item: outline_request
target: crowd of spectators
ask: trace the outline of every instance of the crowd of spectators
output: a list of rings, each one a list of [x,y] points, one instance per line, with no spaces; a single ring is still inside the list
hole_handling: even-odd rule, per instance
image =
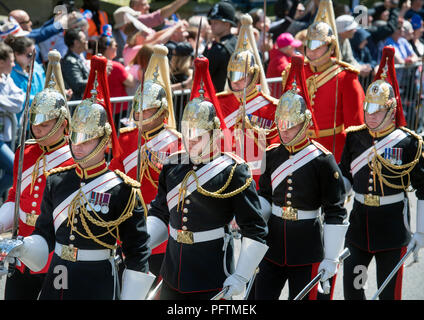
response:
[[[24,9],[12,10],[5,21],[0,22],[0,157],[6,161],[14,147],[11,143],[12,129],[18,127],[21,119],[29,75],[29,68],[34,52],[36,56],[30,99],[44,87],[48,51],[57,49],[62,55],[62,70],[69,100],[81,100],[84,92],[90,68],[90,57],[95,54],[103,54],[109,60],[108,75],[111,97],[132,96],[143,81],[143,76],[155,44],[164,44],[169,51],[172,91],[190,89],[193,76],[193,60],[196,55],[202,54],[209,58],[211,76],[217,92],[225,90],[226,82],[226,68],[229,59],[236,46],[241,13],[231,1],[224,0],[212,6],[207,14],[195,14],[184,20],[177,11],[191,0],[175,0],[160,9],[151,12],[148,0],[130,0],[128,6],[119,7],[111,15],[106,13],[99,0],[83,0],[81,8],[70,8],[67,1],[58,1],[56,5],[68,5],[66,14],[58,11],[38,28],[33,30],[31,16]],[[414,76],[411,81],[411,72],[397,71],[401,92],[412,91],[409,101],[412,106],[419,87],[420,61],[424,55],[423,24],[424,15],[423,0],[386,0],[374,3],[368,10],[365,23],[356,19],[353,8],[333,0],[338,36],[342,59],[360,70],[359,77],[363,80],[372,78],[380,61],[382,49],[386,44],[396,48],[396,63],[401,66],[410,66]],[[266,16],[262,8],[255,8],[249,11],[253,21],[254,35],[267,78],[279,77],[297,51],[303,54],[307,28],[314,20],[319,4],[319,0],[277,0],[273,5],[274,16]],[[118,125],[124,111],[128,110],[128,102],[114,105],[115,119]],[[0,163],[4,171],[2,178],[10,171],[10,163]]]

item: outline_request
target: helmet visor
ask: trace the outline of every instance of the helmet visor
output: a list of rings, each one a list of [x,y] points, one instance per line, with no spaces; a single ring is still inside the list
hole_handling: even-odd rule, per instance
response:
[[[314,50],[326,44],[326,42],[319,40],[307,40],[306,43],[306,47],[310,49],[310,50]]]
[[[364,111],[369,114],[372,114],[382,110],[387,109],[384,105],[381,105],[376,103],[368,102],[364,102]]]

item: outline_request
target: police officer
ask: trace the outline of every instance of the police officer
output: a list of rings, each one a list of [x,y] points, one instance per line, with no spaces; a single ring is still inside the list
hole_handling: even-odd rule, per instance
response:
[[[259,266],[260,271],[256,279],[255,299],[278,299],[286,282],[289,281],[289,299],[293,299],[320,271],[325,271],[321,281],[325,283],[328,279],[336,274],[338,266],[338,257],[344,246],[344,238],[348,225],[343,221],[347,215],[344,206],[345,190],[341,174],[333,155],[321,145],[307,137],[306,132],[310,125],[312,117],[303,70],[303,56],[293,56],[289,77],[290,85],[286,86],[287,91],[280,98],[275,120],[282,143],[270,146],[266,152],[265,169],[259,180],[259,194],[263,208],[268,207],[270,211],[268,225],[269,232],[266,238],[269,249]],[[317,299],[317,286],[309,292],[309,299]],[[320,224],[322,212],[324,224]]]
[[[200,89],[200,96],[194,97],[185,108],[182,120],[182,136],[186,151],[171,155],[164,166],[160,175],[158,193],[150,208],[147,223],[151,248],[168,239],[168,243],[161,272],[164,282],[161,292],[161,299],[209,299],[224,287],[229,287],[224,299],[229,299],[235,295],[241,294],[267,249],[264,239],[267,232],[266,224],[261,215],[259,201],[249,168],[243,160],[231,154],[221,153],[219,138],[221,134],[220,125],[214,106],[210,101],[215,99],[211,94],[211,88]],[[235,215],[243,236],[239,258],[234,271],[233,258],[233,244],[228,233],[228,225]],[[199,79],[200,70],[196,68],[195,73]],[[168,238],[167,225],[171,232]]]
[[[222,1],[214,5],[209,12],[207,17],[215,40],[205,48],[203,55],[209,59],[209,70],[216,92],[220,92],[224,89],[226,81],[226,68],[231,56],[235,49],[237,41],[237,37],[231,33],[231,28],[236,26],[235,9],[231,3]]]
[[[30,236],[23,238],[23,245],[15,248],[10,254],[22,260],[31,270],[38,271],[46,264],[49,251],[55,250],[39,299],[101,299],[105,300],[119,298],[118,294],[116,270],[114,262],[114,255],[117,240],[121,241],[125,260],[126,268],[123,274],[121,299],[143,299],[151,285],[153,276],[147,275],[148,267],[147,260],[150,252],[147,245],[148,237],[146,229],[143,207],[140,203],[139,184],[121,172],[108,170],[104,154],[113,133],[113,121],[107,89],[106,58],[94,56],[91,61],[91,72],[85,96],[92,95],[77,106],[72,118],[70,132],[70,146],[76,165],[51,171],[46,183],[41,209],[41,215],[37,220],[34,232]],[[61,286],[56,279],[59,269],[65,278]],[[91,89],[95,75],[99,81],[98,94],[94,82],[94,90]],[[117,152],[116,139],[111,139],[115,156]]]
[[[353,208],[350,214],[350,225],[346,235],[346,245],[352,254],[344,262],[344,299],[365,299],[364,282],[354,278],[360,276],[355,268],[360,265],[367,268],[373,256],[376,262],[378,287],[382,284],[409,248],[415,248],[416,253],[424,244],[424,226],[423,222],[424,212],[423,202],[424,198],[424,162],[422,154],[422,138],[410,130],[403,127],[406,123],[403,113],[394,66],[395,49],[389,46],[384,48],[380,65],[376,77],[367,90],[363,108],[365,120],[365,125],[348,128],[345,147],[339,164],[348,190],[355,191]],[[378,297],[386,300],[401,299],[401,290],[403,268],[402,266]],[[417,203],[417,229],[411,240],[409,224],[410,216],[409,214],[407,192],[411,187],[416,189]]]
[[[151,201],[156,197],[159,177],[165,159],[171,154],[180,150],[182,146],[181,135],[175,128],[175,123],[169,75],[168,50],[164,45],[156,45],[153,49],[153,54],[149,61],[144,80],[144,85],[140,85],[133,99],[133,107],[131,116],[135,125],[120,129],[119,144],[125,147],[120,156],[112,159],[109,166],[111,170],[119,169],[133,179],[141,182],[141,192],[144,201],[148,207]],[[166,247],[166,241],[157,248],[153,248],[149,261],[149,269],[154,274],[158,276]],[[142,134],[140,147],[142,151],[141,162],[139,163],[140,177],[137,178],[138,143],[139,129]],[[142,112],[142,119],[139,118]],[[138,127],[141,122],[141,128]]]
[[[25,142],[23,163],[19,164],[19,155],[21,148],[16,149],[14,168],[14,182],[6,201],[0,209],[0,233],[10,230],[13,224],[19,165],[22,165],[22,174],[20,199],[18,236],[25,237],[31,235],[41,211],[40,207],[46,183],[47,172],[52,169],[64,167],[74,164],[67,140],[70,122],[70,114],[67,106],[63,81],[60,65],[61,57],[59,51],[53,50],[48,53],[49,62],[46,77],[46,87],[34,97],[29,111],[30,133],[33,138]],[[49,266],[49,262],[38,272],[31,271],[22,263],[18,261],[16,268],[6,280],[5,295],[5,300],[36,300],[40,291],[44,278]]]

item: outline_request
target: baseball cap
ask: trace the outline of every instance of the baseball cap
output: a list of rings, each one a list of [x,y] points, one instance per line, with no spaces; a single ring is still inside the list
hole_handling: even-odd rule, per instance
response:
[[[422,25],[423,20],[419,14],[414,14],[411,18],[411,23],[414,31],[415,30],[420,29]]]
[[[283,48],[289,46],[289,45],[296,48],[301,46],[302,44],[302,42],[301,41],[294,38],[292,34],[288,33],[283,33],[279,35],[276,41],[278,49],[279,48]]]
[[[14,36],[15,37],[23,37],[28,35],[29,33],[28,31],[24,31],[16,20],[12,17],[10,17],[9,20],[4,23],[0,28],[0,37],[1,39],[5,39],[10,35]]]
[[[335,19],[336,23],[337,33],[342,33],[344,32],[353,30],[358,28],[358,23],[355,21],[353,16],[349,15],[342,15],[338,17]]]

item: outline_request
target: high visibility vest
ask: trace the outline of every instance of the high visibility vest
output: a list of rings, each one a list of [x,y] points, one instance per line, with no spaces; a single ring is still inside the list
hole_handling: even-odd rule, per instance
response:
[[[97,30],[96,25],[92,19],[88,19],[87,21],[88,23],[88,38],[97,37],[100,35],[98,31]],[[108,24],[108,17],[106,12],[99,10],[98,13],[99,18],[100,22],[100,33],[104,25]],[[83,13],[84,11],[84,9],[80,8],[80,12]]]

